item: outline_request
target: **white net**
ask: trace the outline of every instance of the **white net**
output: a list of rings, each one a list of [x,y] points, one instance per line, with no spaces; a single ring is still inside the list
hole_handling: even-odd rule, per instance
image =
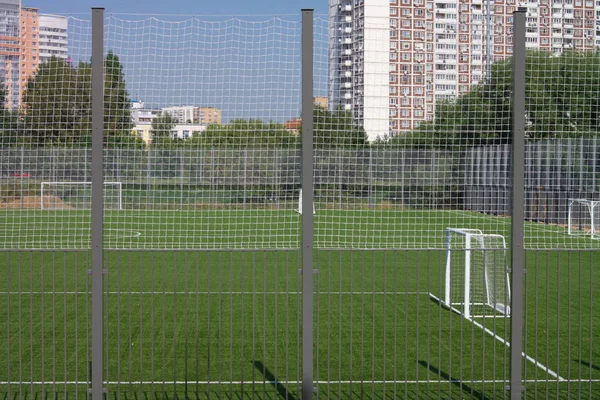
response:
[[[504,237],[492,234],[485,234],[475,229],[466,229],[448,228],[446,232],[447,248],[445,279],[445,290],[443,302],[449,306],[456,308],[468,318],[489,315],[510,315],[510,285],[507,271],[506,246]]]

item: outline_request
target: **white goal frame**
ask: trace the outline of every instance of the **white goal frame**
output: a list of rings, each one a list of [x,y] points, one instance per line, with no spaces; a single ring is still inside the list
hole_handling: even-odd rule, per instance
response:
[[[572,236],[590,236],[594,239],[600,239],[600,226],[597,226],[595,219],[600,216],[600,201],[584,199],[568,199],[568,234]],[[580,205],[586,208],[588,212],[587,216],[589,219],[589,229],[585,230],[574,230],[575,225],[573,211],[574,205]]]
[[[44,206],[44,187],[54,185],[73,185],[71,186],[80,185],[87,185],[91,186],[92,182],[79,182],[67,181],[63,182],[55,181],[57,182],[51,181],[41,182],[40,198],[41,196],[40,205],[41,209],[45,209]],[[118,191],[118,210],[122,210],[122,182],[104,182],[103,185],[104,187],[109,186],[116,186]]]
[[[504,275],[506,280],[502,283],[506,286],[507,304],[497,303],[492,303],[489,290],[490,284],[490,277],[485,258],[483,267],[485,280],[484,295],[487,301],[482,303],[471,302],[471,272],[472,268],[471,259],[472,240],[475,239],[495,238],[501,241],[503,250],[506,252],[506,243],[505,239],[502,235],[494,234],[484,234],[480,229],[456,228],[446,228],[446,263],[444,293],[444,298],[440,300],[443,305],[453,310],[457,310],[456,306],[461,306],[462,310],[460,312],[467,319],[484,317],[487,315],[473,315],[471,311],[471,306],[487,306],[491,308],[496,312],[486,316],[506,317],[510,316],[510,303],[511,296],[508,270]],[[465,252],[464,261],[464,265],[460,266],[464,269],[464,296],[461,302],[453,302],[451,295],[452,270],[457,267],[452,265],[452,257],[451,236],[452,233],[457,233],[465,236],[465,248],[459,250]],[[507,268],[504,264],[501,268]]]
[[[299,202],[298,209],[296,210],[301,216],[303,211],[302,198],[302,189],[300,189],[299,194]],[[313,215],[317,214],[316,213],[314,202],[313,203]]]

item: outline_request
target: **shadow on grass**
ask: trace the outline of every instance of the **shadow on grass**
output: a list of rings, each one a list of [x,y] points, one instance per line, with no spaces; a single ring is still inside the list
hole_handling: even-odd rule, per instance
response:
[[[418,360],[419,364],[424,367],[428,369],[442,378],[450,382],[450,383],[466,393],[468,393],[471,398],[486,400],[492,400],[481,392],[472,388],[466,384],[459,380],[454,378],[447,373],[441,370],[430,363],[423,360]]]
[[[279,382],[273,373],[259,360],[253,361],[253,366],[265,377],[266,381],[268,381],[270,385],[274,387],[281,398],[286,399],[293,400],[297,400],[295,396],[289,392],[283,384]]]
[[[573,361],[581,364],[595,370],[600,371],[600,366],[594,364],[584,360],[580,360],[574,359]]]

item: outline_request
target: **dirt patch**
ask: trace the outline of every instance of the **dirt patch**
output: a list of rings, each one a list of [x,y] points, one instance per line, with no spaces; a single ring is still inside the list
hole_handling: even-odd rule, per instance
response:
[[[0,202],[0,208],[9,209],[42,209],[42,200],[45,209],[73,209],[73,207],[65,202],[61,199],[55,196],[25,196],[24,198],[12,200],[8,202]]]

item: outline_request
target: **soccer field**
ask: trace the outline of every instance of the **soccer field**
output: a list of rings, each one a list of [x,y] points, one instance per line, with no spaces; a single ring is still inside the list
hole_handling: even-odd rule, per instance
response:
[[[110,395],[119,398],[143,397],[244,398],[298,398],[301,378],[302,296],[300,250],[300,216],[291,210],[184,211],[106,211],[105,291],[106,373]],[[316,390],[321,398],[502,398],[508,396],[510,320],[491,311],[487,317],[468,320],[433,301],[443,295],[446,256],[444,231],[448,226],[475,228],[509,237],[510,219],[466,212],[393,210],[338,211],[324,210],[315,214],[314,291],[314,346]],[[89,375],[91,289],[88,271],[91,262],[89,248],[89,213],[83,211],[1,210],[0,231],[6,250],[0,259],[0,321],[6,321],[0,333],[0,389],[7,398],[53,393],[59,398],[84,396]],[[528,398],[563,397],[568,393],[595,399],[600,391],[600,309],[592,301],[600,296],[599,254],[593,251],[547,249],[526,251],[523,364],[526,394]],[[564,244],[565,248],[584,249],[598,246],[591,238],[567,236],[565,228],[527,223],[526,235],[534,240]],[[13,249],[30,247],[47,250],[21,251]]]

